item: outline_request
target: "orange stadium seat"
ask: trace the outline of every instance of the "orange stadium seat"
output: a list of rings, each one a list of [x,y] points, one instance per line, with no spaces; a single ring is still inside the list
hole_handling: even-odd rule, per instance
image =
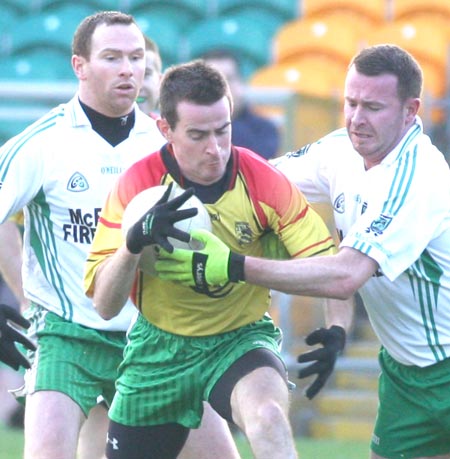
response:
[[[332,62],[326,59],[322,59],[315,57],[309,57],[297,61],[275,64],[258,69],[250,78],[249,85],[257,87],[280,88],[286,88],[292,90],[297,93],[315,97],[330,98],[341,98],[345,80],[346,67]]]
[[[369,18],[376,23],[382,23],[388,17],[387,0],[300,0],[301,10],[302,17],[319,17],[330,12],[345,11],[350,11],[360,16],[364,16]]]
[[[449,41],[446,32],[437,28],[434,24],[427,21],[399,21],[401,20],[385,24],[383,27],[378,28],[367,36],[367,44],[370,45],[381,43],[393,43],[402,47],[411,53],[418,61],[421,65],[424,73],[424,88],[434,97],[441,97],[445,94],[446,88],[446,77],[449,45]]]
[[[360,47],[360,35],[351,20],[340,16],[333,17],[317,18],[309,18],[299,19],[288,23],[281,27],[275,36],[273,41],[274,53],[274,60],[279,63],[295,61],[299,56],[306,55],[323,55],[347,65],[351,59]]]
[[[445,0],[395,0],[393,3],[393,19],[408,19],[418,14],[426,13],[427,14],[434,14],[441,15],[450,19],[450,2]]]
[[[250,87],[266,92],[287,89],[292,91],[294,96],[289,104],[285,105],[285,111],[278,106],[265,106],[265,115],[282,119],[282,126],[290,126],[289,133],[286,138],[287,148],[297,148],[302,145],[316,140],[326,133],[342,125],[341,114],[342,92],[345,78],[346,68],[326,59],[322,59],[312,56],[295,63],[271,65],[257,70],[249,80]]]

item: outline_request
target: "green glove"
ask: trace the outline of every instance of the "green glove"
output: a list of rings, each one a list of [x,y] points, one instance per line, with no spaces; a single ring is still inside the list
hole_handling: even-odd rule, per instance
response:
[[[188,250],[176,248],[171,254],[163,250],[154,266],[160,279],[178,282],[193,288],[201,293],[205,293],[210,292],[209,287],[222,287],[230,282],[239,282],[244,281],[244,256],[233,252],[218,238],[207,230],[201,229],[191,230],[191,238],[201,242],[203,248],[197,251]]]

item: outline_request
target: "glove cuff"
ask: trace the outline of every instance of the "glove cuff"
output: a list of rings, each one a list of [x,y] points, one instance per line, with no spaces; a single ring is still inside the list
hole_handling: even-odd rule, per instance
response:
[[[346,341],[346,332],[344,328],[340,326],[336,325],[333,325],[329,330],[333,332],[334,336],[337,337],[339,350],[341,351],[344,349]]]
[[[142,244],[139,243],[133,233],[132,228],[128,232],[126,238],[126,246],[127,248],[131,253],[136,255],[142,252],[143,248]]]
[[[244,265],[245,263],[245,256],[230,251],[228,266],[228,277],[230,281],[236,283],[245,281]]]

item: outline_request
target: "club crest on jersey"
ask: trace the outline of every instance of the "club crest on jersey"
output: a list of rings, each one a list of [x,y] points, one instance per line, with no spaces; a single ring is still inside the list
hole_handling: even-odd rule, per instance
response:
[[[333,204],[333,207],[336,212],[342,214],[345,212],[345,198],[344,193],[341,193],[335,200]]]
[[[392,221],[392,217],[390,216],[381,214],[377,219],[372,221],[371,225],[366,230],[367,233],[374,232],[375,236],[382,235],[391,222]]]
[[[236,222],[235,225],[235,232],[240,246],[244,245],[249,244],[251,243],[253,239],[253,235],[252,231],[248,222]]]
[[[69,191],[76,192],[80,192],[85,191],[89,189],[89,187],[88,183],[86,179],[81,173],[77,172],[71,176],[71,177],[68,182],[67,186],[67,190]]]

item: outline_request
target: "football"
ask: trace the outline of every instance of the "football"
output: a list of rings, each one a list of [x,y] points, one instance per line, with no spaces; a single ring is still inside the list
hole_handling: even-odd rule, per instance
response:
[[[167,188],[167,185],[159,185],[144,190],[135,196],[129,203],[124,211],[122,223],[122,230],[125,237],[130,227],[138,220],[162,197]],[[211,231],[212,227],[210,218],[205,206],[196,196],[191,196],[179,209],[197,208],[199,212],[195,216],[175,223],[175,227],[186,232],[199,228],[206,229]],[[159,248],[156,244],[145,247],[140,258],[139,268],[147,274],[155,276],[154,264],[158,255]],[[200,242],[195,240],[187,243],[169,237],[168,240],[174,247],[194,250],[199,248]],[[186,191],[180,187],[175,182],[168,200],[170,200]]]

